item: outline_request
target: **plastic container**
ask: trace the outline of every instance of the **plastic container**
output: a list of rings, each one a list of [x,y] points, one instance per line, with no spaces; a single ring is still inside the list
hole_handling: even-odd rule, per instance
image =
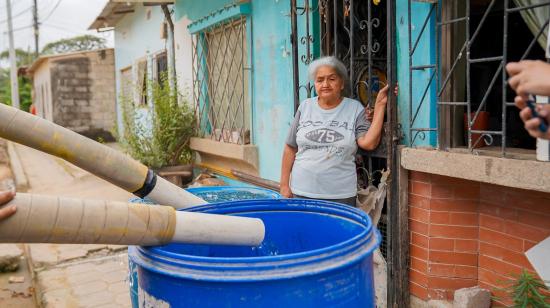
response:
[[[226,201],[232,201],[258,199],[277,199],[282,198],[280,194],[274,191],[262,188],[250,187],[220,186],[207,186],[203,187],[188,188],[187,191],[202,198],[209,203],[214,203]],[[137,269],[131,259],[128,260],[129,270],[129,284],[132,307],[137,308],[138,307],[138,284]],[[154,204],[154,202],[147,198],[142,199],[137,197],[130,199],[130,202],[146,204]]]
[[[153,247],[129,247],[129,259],[136,264],[139,284],[138,294],[139,306],[148,307],[369,307],[375,307],[375,289],[373,283],[373,252],[380,244],[380,235],[372,226],[370,218],[360,210],[332,202],[294,199],[278,199],[228,202],[197,207],[188,210],[199,212],[244,216],[261,218],[266,225],[266,239],[260,247],[217,246],[173,244]]]

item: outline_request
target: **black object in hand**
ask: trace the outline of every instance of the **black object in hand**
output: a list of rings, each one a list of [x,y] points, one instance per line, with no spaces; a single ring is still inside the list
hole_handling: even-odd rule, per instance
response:
[[[541,117],[536,110],[536,105],[534,101],[530,98],[529,98],[527,102],[527,105],[530,109],[533,117],[537,117],[539,118],[541,122],[539,126],[539,130],[544,133],[546,133],[548,130],[548,123],[545,118]]]

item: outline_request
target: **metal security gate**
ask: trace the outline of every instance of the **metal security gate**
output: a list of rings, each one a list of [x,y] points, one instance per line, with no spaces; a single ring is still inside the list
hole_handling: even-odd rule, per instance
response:
[[[393,88],[396,84],[394,39],[395,11],[395,2],[386,0],[355,1],[351,0],[290,0],[291,8],[291,32],[293,64],[294,90],[294,105],[296,110],[301,100],[315,95],[313,85],[307,78],[307,65],[318,56],[333,55],[340,59],[347,67],[351,84],[348,90],[349,96],[360,101],[366,108],[373,108],[378,90],[388,84]],[[381,250],[387,263],[387,299],[388,307],[407,307],[409,298],[408,287],[408,247],[407,214],[399,209],[397,180],[399,169],[396,150],[400,139],[397,124],[396,99],[390,90],[382,140],[377,150],[370,152],[359,151],[358,174],[360,183],[366,184],[370,180],[376,185],[379,180],[383,170],[391,170],[387,198],[379,228],[383,237]]]

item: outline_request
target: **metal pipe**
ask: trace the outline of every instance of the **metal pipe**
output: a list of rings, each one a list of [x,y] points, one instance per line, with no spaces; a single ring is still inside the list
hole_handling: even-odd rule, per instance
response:
[[[479,58],[473,59],[469,59],[470,63],[480,63],[491,62],[500,61],[502,60],[502,56],[497,56],[493,57]]]
[[[524,60],[527,56],[531,50],[537,42],[539,38],[544,32],[546,28],[550,22],[550,19],[549,19],[542,25],[538,32],[532,40],[528,47],[524,53],[521,58],[521,60]]]
[[[435,31],[435,66],[434,70],[435,80],[435,92],[437,93],[439,89],[440,65],[440,27],[436,24],[441,18],[441,7],[439,7],[437,3],[432,3],[432,9],[437,6],[435,13],[435,24],[436,22]],[[436,95],[435,99],[436,103],[436,116],[438,120],[436,123],[436,127],[438,132],[436,138],[437,136],[437,148],[440,149],[442,138],[446,135],[440,132],[440,130],[443,125],[440,124],[443,118],[441,111],[444,107],[436,102],[440,101],[439,100],[439,96]]]
[[[410,55],[414,54],[414,52],[416,49],[424,32],[427,25],[429,21],[436,4],[432,4],[431,7],[430,11],[425,19],[415,43],[414,44],[412,51],[411,50]]]
[[[503,30],[503,59],[501,64],[502,74],[502,134],[501,145],[502,157],[506,157],[506,115],[507,107],[506,105],[507,101],[506,97],[507,83],[507,73],[505,69],[503,69],[507,61],[508,28],[509,1],[510,0],[504,0]]]
[[[470,76],[470,47],[471,43],[470,36],[470,1],[468,0],[466,3],[466,18],[467,16],[465,33],[466,35],[466,90],[467,112],[467,128],[466,126],[468,137],[467,135],[468,143],[468,148],[471,152],[472,148],[472,143],[471,145],[472,140],[470,122],[471,124],[471,99]],[[488,11],[494,2],[493,0],[490,5],[485,15],[482,17],[482,22],[486,16]],[[480,21],[480,26],[482,23]],[[477,30],[475,36],[477,34]]]
[[[0,222],[0,243],[52,243],[75,244],[113,244],[150,246],[167,244],[171,242],[181,243],[237,245],[256,246],[262,242],[265,234],[265,227],[260,219],[227,215],[218,215],[180,211],[175,211],[172,207],[97,200],[86,200],[19,193],[13,200],[3,207],[17,205],[16,213]]]
[[[296,0],[290,0],[291,29],[292,33],[290,38],[292,47],[293,65],[293,79],[294,101],[294,112],[297,111],[300,103],[299,94],[299,86],[300,79],[299,81],[298,58],[298,45],[297,38],[298,34],[297,27],[296,4]]]
[[[413,98],[413,77],[412,79],[413,71],[413,54],[411,54],[412,48],[412,28],[411,30],[412,25],[411,2],[413,0],[408,0],[407,5],[408,3],[408,35],[409,59],[409,111],[409,136],[410,146],[414,146],[412,136],[412,129],[413,124],[412,120]]]
[[[148,196],[158,203],[172,206],[176,208],[184,208],[207,203],[203,200],[189,193],[177,186],[156,175],[144,165],[128,156],[109,147],[44,119],[0,103],[0,137],[22,144],[63,159],[79,167],[108,181],[117,186],[142,197]]]
[[[534,4],[525,6],[512,8],[508,8],[508,6],[506,6],[505,10],[505,14],[507,13],[511,13],[526,10],[550,5],[550,1],[546,1],[548,2]]]
[[[334,38],[334,52],[333,56],[338,57],[338,37],[339,39],[338,30],[338,0],[333,0],[333,14]]]
[[[442,26],[446,26],[447,25],[452,24],[463,21],[465,21],[468,19],[465,17],[458,17],[460,18],[456,18],[444,21],[439,22],[438,25]]]
[[[278,191],[280,190],[280,184],[277,182],[265,179],[232,169],[231,174],[237,178],[237,179],[266,188]]]

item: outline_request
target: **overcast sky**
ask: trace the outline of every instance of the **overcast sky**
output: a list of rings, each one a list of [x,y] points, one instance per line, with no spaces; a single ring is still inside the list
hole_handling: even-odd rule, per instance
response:
[[[109,48],[113,46],[113,31],[101,33],[94,31],[88,31],[87,29],[103,8],[108,0],[37,0],[40,26],[39,31],[40,37],[39,39],[40,49],[49,42],[84,34],[93,34],[107,39]],[[16,48],[21,48],[27,50],[34,51],[34,38],[32,25],[33,19],[32,10],[33,0],[11,0],[12,6],[12,13],[14,33],[14,41]],[[7,50],[9,46],[7,31],[7,25],[6,0],[0,0],[0,51]]]

